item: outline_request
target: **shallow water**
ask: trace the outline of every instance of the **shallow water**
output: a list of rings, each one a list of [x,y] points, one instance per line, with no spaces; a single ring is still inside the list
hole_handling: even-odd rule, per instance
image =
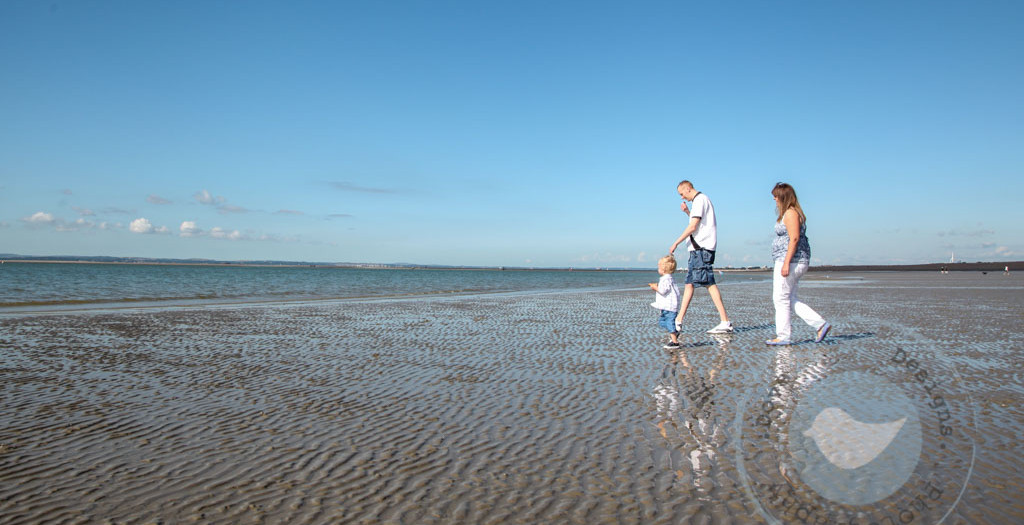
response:
[[[657,270],[643,271],[547,270],[381,269],[318,267],[207,265],[29,263],[10,262],[0,266],[0,314],[25,311],[84,310],[103,308],[190,306],[383,297],[403,297],[427,295],[455,295],[550,290],[606,290],[644,287],[646,283],[658,278]],[[771,278],[762,272],[719,274],[718,278],[724,285],[763,281]]]
[[[1020,352],[1024,345],[1024,280],[914,274],[868,274],[845,285],[806,286],[801,296],[836,326],[824,344],[812,343],[813,331],[796,319],[792,348],[767,348],[762,341],[773,336],[770,283],[722,287],[737,333],[719,338],[702,333],[718,321],[706,293],[699,292],[688,316],[680,352],[664,351],[650,292],[616,291],[470,296],[67,314],[5,316],[0,329],[0,523],[83,522],[325,523],[680,523],[773,523],[809,516],[824,522],[865,522],[912,516],[915,523],[1011,523],[1024,521],[1018,439],[1024,429]],[[815,462],[801,422],[814,401],[843,408],[862,423],[883,423],[908,410],[919,421],[920,435],[896,435],[890,457],[912,461],[871,461],[864,470],[842,471]],[[894,386],[917,408],[912,411],[878,390],[858,391],[854,373]],[[878,489],[877,481],[907,472],[907,481],[878,501],[850,504]],[[939,381],[928,394],[913,374],[923,370]],[[928,406],[941,393],[950,418]],[[918,459],[909,453],[920,440]]]

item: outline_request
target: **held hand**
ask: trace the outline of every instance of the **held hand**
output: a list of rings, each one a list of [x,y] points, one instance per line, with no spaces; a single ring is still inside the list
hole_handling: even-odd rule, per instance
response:
[[[652,290],[657,291],[658,287],[657,283],[649,283],[649,286]]]
[[[688,215],[689,215],[690,211],[685,201],[683,202],[682,202],[680,207],[683,212]]]
[[[781,268],[780,273],[782,277],[788,277],[789,273],[789,265],[783,265]]]

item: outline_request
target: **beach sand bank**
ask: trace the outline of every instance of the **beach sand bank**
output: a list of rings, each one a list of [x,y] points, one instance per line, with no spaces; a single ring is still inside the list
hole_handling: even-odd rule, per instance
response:
[[[917,403],[922,445],[919,459],[903,489],[875,503],[840,508],[868,519],[911,512],[916,523],[1024,523],[1019,436],[1024,432],[1024,382],[1020,362],[1024,341],[1024,277],[995,275],[809,274],[801,297],[835,325],[825,343],[812,343],[813,331],[795,319],[793,347],[768,349],[763,342],[774,335],[770,282],[721,287],[737,333],[716,339],[703,333],[718,321],[706,293],[698,291],[677,353],[664,350],[650,291],[529,294],[39,315],[5,315],[0,320],[0,523],[680,523],[767,523],[790,516],[786,497],[828,507],[808,477],[792,470],[784,422],[799,419],[800,392],[860,370],[880,374]],[[901,353],[917,363],[909,376],[892,370]],[[779,402],[762,428],[757,409],[774,396]],[[942,394],[950,418],[927,408],[934,394]],[[920,369],[939,381],[921,400]],[[952,429],[942,437],[939,423]]]

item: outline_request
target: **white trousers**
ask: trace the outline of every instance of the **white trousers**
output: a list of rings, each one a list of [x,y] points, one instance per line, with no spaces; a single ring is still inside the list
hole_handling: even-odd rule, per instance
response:
[[[808,270],[808,263],[790,263],[789,276],[783,277],[780,272],[784,264],[780,261],[776,261],[774,269],[773,290],[773,299],[775,307],[775,320],[777,339],[787,341],[791,340],[791,315],[794,311],[803,321],[816,330],[820,328],[825,324],[825,320],[809,306],[799,300],[797,295],[799,280]]]

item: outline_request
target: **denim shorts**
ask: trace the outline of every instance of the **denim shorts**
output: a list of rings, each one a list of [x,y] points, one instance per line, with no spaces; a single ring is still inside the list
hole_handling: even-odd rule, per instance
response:
[[[713,264],[715,260],[715,252],[702,249],[689,251],[688,269],[685,281],[685,284],[697,286],[712,286],[716,284],[714,276]]]
[[[661,312],[658,323],[661,327],[665,329],[671,333],[675,333],[678,331],[675,328],[675,320],[678,312],[666,310],[661,310]]]

